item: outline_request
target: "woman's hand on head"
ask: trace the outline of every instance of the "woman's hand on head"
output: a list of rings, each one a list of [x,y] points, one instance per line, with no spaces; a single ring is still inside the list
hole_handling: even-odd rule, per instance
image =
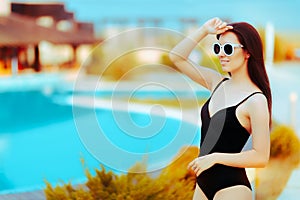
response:
[[[207,33],[210,34],[221,34],[228,30],[233,28],[232,26],[228,26],[227,23],[216,17],[214,18],[213,18],[209,20],[205,23],[204,24],[203,26]]]

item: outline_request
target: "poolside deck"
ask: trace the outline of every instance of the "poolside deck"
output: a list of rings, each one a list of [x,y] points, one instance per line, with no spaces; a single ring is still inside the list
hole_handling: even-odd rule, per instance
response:
[[[37,190],[35,191],[25,192],[23,193],[9,194],[0,195],[0,200],[45,200],[46,198],[43,190]]]

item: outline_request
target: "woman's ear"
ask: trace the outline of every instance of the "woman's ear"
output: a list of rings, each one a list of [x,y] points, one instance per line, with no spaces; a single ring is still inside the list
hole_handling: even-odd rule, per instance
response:
[[[250,55],[249,53],[246,53],[246,59],[249,59]]]

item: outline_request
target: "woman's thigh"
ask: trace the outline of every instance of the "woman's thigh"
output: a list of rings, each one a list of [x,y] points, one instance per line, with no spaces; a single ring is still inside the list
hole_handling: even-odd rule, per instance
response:
[[[238,186],[234,186],[226,188],[225,188],[217,192],[214,197],[214,200],[226,200],[239,199],[248,200],[252,200],[252,192],[248,187],[241,185],[236,185]]]
[[[194,190],[193,200],[207,200],[207,198],[203,192],[200,188],[196,182],[195,192]]]

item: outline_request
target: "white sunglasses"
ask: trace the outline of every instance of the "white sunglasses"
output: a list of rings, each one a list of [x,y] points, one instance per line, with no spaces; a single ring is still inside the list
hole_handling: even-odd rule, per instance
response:
[[[223,51],[223,53],[227,56],[232,56],[234,53],[234,49],[237,48],[243,48],[243,45],[242,44],[238,44],[226,43],[222,45],[216,42],[216,43],[213,44],[212,49],[214,53],[214,54],[219,55],[222,49]]]

